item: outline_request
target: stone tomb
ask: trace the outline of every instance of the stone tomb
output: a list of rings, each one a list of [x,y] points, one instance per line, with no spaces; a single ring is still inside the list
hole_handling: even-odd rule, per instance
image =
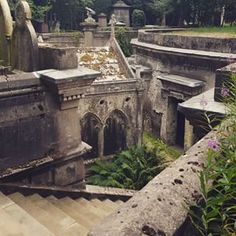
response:
[[[16,9],[16,21],[15,26],[13,31],[12,42],[12,63],[13,69],[17,69],[22,71],[29,72],[36,71],[38,68],[38,45],[36,33],[31,22],[32,16],[31,11],[29,5],[26,0],[22,0],[17,3]]]

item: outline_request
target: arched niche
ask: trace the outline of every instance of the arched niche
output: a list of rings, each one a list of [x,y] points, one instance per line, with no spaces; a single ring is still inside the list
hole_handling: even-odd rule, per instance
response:
[[[100,120],[95,114],[91,113],[86,113],[82,119],[81,120],[81,136],[82,140],[91,146],[92,146],[92,148],[91,152],[86,155],[87,158],[95,158],[99,156],[99,132],[101,128],[101,122]]]
[[[127,118],[123,112],[119,110],[114,110],[109,116],[106,121],[104,131],[104,155],[110,155],[122,150],[126,148],[127,146],[127,130],[128,122]]]

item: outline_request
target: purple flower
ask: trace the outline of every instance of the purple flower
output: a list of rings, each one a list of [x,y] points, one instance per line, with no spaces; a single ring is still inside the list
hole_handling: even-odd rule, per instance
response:
[[[229,96],[229,89],[226,87],[224,85],[221,89],[221,93],[222,97],[226,98],[227,97]]]
[[[204,108],[208,105],[208,103],[204,96],[203,96],[200,101],[200,105]]]
[[[208,148],[216,152],[217,151],[219,150],[219,146],[217,142],[218,141],[213,140],[209,140],[208,143]]]

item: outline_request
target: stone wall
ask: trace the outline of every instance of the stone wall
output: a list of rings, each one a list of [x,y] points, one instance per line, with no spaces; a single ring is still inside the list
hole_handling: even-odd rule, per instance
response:
[[[89,235],[94,236],[104,235],[111,236],[130,236],[145,235],[180,236],[184,235],[185,229],[181,228],[181,233],[179,230],[184,223],[188,214],[189,206],[196,204],[199,200],[200,194],[200,180],[198,174],[202,169],[206,161],[207,147],[209,139],[216,139],[217,131],[213,131],[206,136],[192,147],[182,156],[173,163],[146,185],[142,190],[137,193],[119,209],[91,231]]]
[[[95,79],[98,73],[92,74],[91,70],[84,73],[79,70],[72,71],[67,70],[66,76],[63,72],[54,70],[47,70],[44,74],[28,73],[21,73],[9,75],[8,77],[0,76],[0,103],[1,107],[0,116],[0,146],[1,150],[0,157],[0,167],[1,173],[0,177],[5,177],[9,175],[28,170],[30,172],[34,171],[30,176],[31,182],[40,182],[46,184],[50,182],[52,184],[65,185],[74,182],[83,180],[84,175],[83,168],[82,155],[90,149],[89,146],[81,142],[79,118],[77,111],[78,109],[78,101],[83,95],[82,91],[86,91],[87,86]],[[38,172],[37,167],[41,168],[41,164],[45,167]],[[72,92],[70,86],[74,87]],[[53,172],[54,177],[50,176]]]
[[[164,41],[159,40],[160,33],[155,33],[149,30],[140,30],[139,32],[138,39],[133,39],[131,42],[137,63],[148,67],[153,70],[153,78],[150,82],[150,87],[148,85],[147,100],[144,106],[144,110],[149,109],[160,121],[160,137],[167,141],[171,145],[175,144],[177,130],[175,129],[176,125],[176,119],[177,109],[173,110],[174,102],[183,102],[194,96],[215,86],[215,75],[216,70],[230,64],[230,59],[235,60],[236,58],[235,54],[202,51],[196,50],[184,49],[177,43],[174,48],[163,46],[169,42],[167,37]],[[186,86],[188,81],[197,81],[202,83],[201,88],[195,88]],[[158,136],[158,124],[153,131],[155,136]],[[183,77],[183,81],[181,86],[178,81],[179,76]],[[160,79],[164,76],[169,77],[168,81]],[[188,40],[186,43],[186,49],[188,46]]]
[[[98,130],[97,136],[98,140],[98,156],[103,158],[104,154],[104,149],[108,144],[104,143],[104,132],[107,122],[114,112],[120,114],[123,120],[125,126],[126,134],[126,146],[130,146],[140,142],[142,133],[142,112],[141,114],[143,104],[142,100],[143,94],[143,89],[137,90],[137,81],[134,79],[128,79],[130,80],[116,81],[101,81],[103,82],[96,81],[92,86],[87,92],[85,98],[79,101],[79,105],[80,121],[89,114],[98,122],[96,126]]]
[[[180,48],[197,50],[210,51],[226,53],[236,53],[236,38],[232,37],[221,37],[218,35],[217,37],[207,36],[208,37],[201,36],[197,36],[197,33],[193,33],[190,35],[184,35],[188,33],[183,33],[183,35],[180,35],[173,32],[170,33],[156,32],[155,31],[151,34],[144,31],[141,31],[138,37],[140,41],[151,43],[163,46]]]

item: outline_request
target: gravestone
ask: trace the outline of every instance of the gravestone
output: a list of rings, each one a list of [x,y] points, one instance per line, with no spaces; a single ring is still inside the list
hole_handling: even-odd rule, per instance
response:
[[[30,8],[28,2],[25,0],[19,0],[16,9],[16,21],[12,37],[12,63],[13,69],[17,69],[22,71],[29,72],[36,71],[38,68],[38,45],[37,36],[31,22],[32,16]]]
[[[11,15],[8,3],[7,4],[7,0],[1,0],[0,3],[0,64],[4,64],[2,65],[9,66],[10,64],[10,40],[11,40],[13,24]]]

